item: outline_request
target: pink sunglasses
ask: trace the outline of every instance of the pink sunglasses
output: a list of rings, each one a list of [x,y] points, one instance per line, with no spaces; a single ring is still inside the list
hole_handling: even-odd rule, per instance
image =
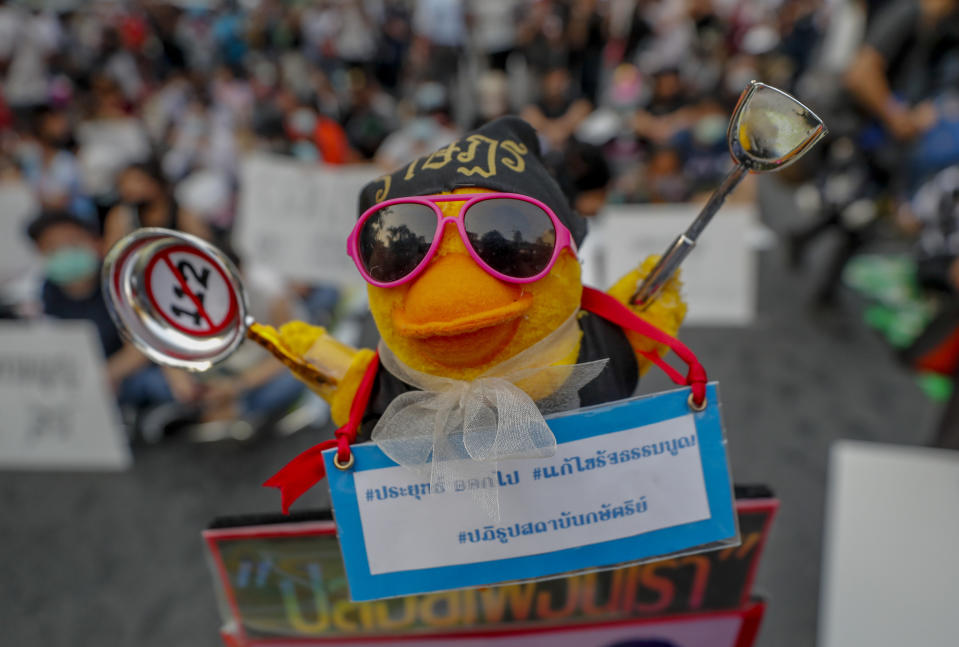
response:
[[[439,247],[444,226],[455,221],[461,238],[474,261],[493,277],[511,283],[529,283],[539,280],[551,270],[563,249],[570,248],[575,255],[576,249],[569,231],[547,205],[527,196],[510,193],[478,193],[396,198],[375,205],[361,215],[347,241],[347,250],[366,282],[379,287],[395,287],[416,278],[427,266]],[[445,218],[437,203],[451,201],[464,201],[457,218]]]

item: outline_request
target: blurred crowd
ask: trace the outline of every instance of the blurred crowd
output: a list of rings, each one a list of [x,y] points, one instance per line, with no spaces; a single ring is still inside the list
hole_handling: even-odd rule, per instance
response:
[[[34,11],[16,3],[0,3],[0,62],[4,77],[0,109],[2,172],[23,177],[33,186],[44,207],[98,216],[111,242],[122,229],[109,210],[135,193],[122,172],[133,163],[178,199],[179,212],[148,218],[207,236],[229,229],[234,211],[238,161],[243,152],[261,149],[328,164],[374,161],[388,169],[445,144],[465,129],[507,113],[521,114],[541,131],[544,149],[563,152],[571,139],[602,147],[614,184],[611,198],[622,202],[683,200],[725,171],[724,136],[727,113],[747,81],[755,77],[788,89],[806,68],[826,22],[820,3],[800,0],[767,3],[736,0],[669,2],[642,0],[331,0],[312,2],[250,1],[244,2],[86,2],[64,11]]]
[[[725,140],[727,119],[740,93],[751,78],[800,94],[815,108],[855,105],[857,129],[872,116],[899,142],[916,138],[938,121],[921,101],[934,97],[933,89],[909,87],[899,103],[890,103],[913,69],[942,54],[937,29],[956,25],[953,0],[862,2],[793,0],[209,0],[93,2],[39,4],[0,2],[0,178],[6,190],[26,189],[36,207],[29,234],[43,261],[44,276],[30,283],[0,277],[6,315],[92,319],[98,326],[111,380],[123,405],[153,414],[144,427],[154,431],[185,412],[200,422],[231,420],[289,408],[302,393],[274,360],[252,353],[205,379],[152,366],[116,334],[95,278],[103,254],[118,238],[141,226],[169,227],[200,236],[229,251],[239,192],[239,164],[245,154],[262,150],[316,164],[375,164],[389,170],[448,143],[467,129],[504,114],[520,114],[539,130],[542,147],[571,201],[583,215],[595,215],[605,203],[688,201],[715,187],[731,165]],[[256,298],[259,322],[283,322],[294,315],[328,324],[337,298],[321,286],[289,285],[265,268],[241,266]],[[819,232],[847,221],[827,214],[822,222],[792,238],[795,259]],[[807,168],[820,214],[826,213],[822,178]],[[848,157],[837,144],[826,161],[841,166]],[[915,16],[921,22],[908,34],[892,33]]]

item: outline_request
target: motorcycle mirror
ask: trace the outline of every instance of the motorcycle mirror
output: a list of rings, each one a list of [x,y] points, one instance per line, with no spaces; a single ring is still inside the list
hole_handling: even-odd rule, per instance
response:
[[[752,81],[740,96],[727,130],[727,138],[732,158],[736,163],[687,230],[676,238],[631,297],[630,303],[648,307],[696,244],[698,238],[731,192],[748,172],[767,172],[781,169],[796,161],[827,133],[825,125],[815,113],[789,94],[760,82]]]
[[[819,117],[795,98],[773,87],[753,80],[741,95],[729,124],[727,135],[730,151],[734,160],[754,172],[766,172],[780,169],[796,161],[826,134],[826,128]]]

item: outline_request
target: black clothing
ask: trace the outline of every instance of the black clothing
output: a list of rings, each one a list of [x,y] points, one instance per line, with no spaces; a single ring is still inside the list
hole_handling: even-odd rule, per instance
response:
[[[42,301],[44,313],[54,318],[68,320],[89,320],[95,324],[105,357],[109,357],[123,347],[123,341],[110,315],[98,281],[94,292],[86,298],[75,299],[65,294],[59,286],[47,280],[42,287]]]
[[[948,88],[942,86],[949,81],[945,76],[951,76],[950,68],[955,67],[959,53],[959,12],[955,12],[933,24],[923,24],[919,3],[914,1],[889,3],[875,17],[866,36],[865,43],[877,51],[884,59],[890,88],[897,97],[910,106]]]
[[[567,95],[548,100],[542,97],[535,101],[534,104],[540,111],[546,119],[553,120],[558,119],[565,115],[576,100],[575,98],[568,94]]]

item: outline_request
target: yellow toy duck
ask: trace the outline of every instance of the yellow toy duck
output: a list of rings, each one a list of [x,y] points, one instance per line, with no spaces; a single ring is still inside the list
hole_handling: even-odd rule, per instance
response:
[[[369,436],[389,455],[403,465],[463,456],[462,444],[476,460],[532,455],[550,444],[535,432],[541,413],[632,397],[641,375],[667,346],[583,308],[586,301],[576,249],[586,234],[586,221],[572,211],[564,195],[541,161],[536,133],[531,126],[517,117],[503,117],[437,151],[367,185],[360,194],[358,222],[348,241],[348,251],[368,284],[369,305],[381,338],[378,351],[353,349],[338,342],[322,328],[294,321],[277,330],[256,324],[251,335],[279,355],[299,378],[330,403],[334,423],[347,427],[346,441]],[[627,302],[656,259],[652,257],[617,282],[607,294],[668,336],[675,335],[686,313],[677,277],[670,280],[654,302],[641,311]],[[293,487],[279,474],[264,485],[282,488],[285,508],[317,478]],[[451,392],[440,420],[436,403],[417,399],[426,392]],[[460,433],[459,450],[440,447],[445,439]],[[471,437],[464,432],[471,425],[490,432]],[[481,383],[485,390],[468,398],[464,394]]]

